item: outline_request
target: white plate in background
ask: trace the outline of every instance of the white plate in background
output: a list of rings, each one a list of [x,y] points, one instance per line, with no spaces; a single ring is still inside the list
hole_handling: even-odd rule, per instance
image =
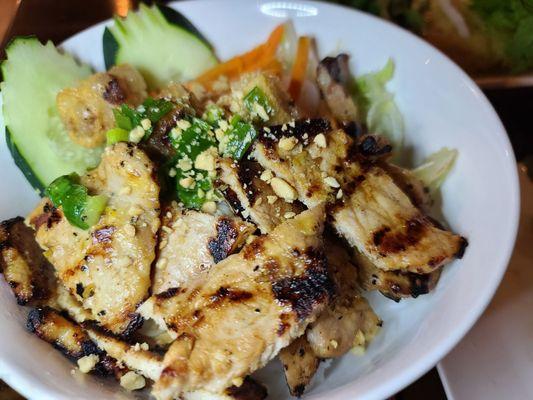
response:
[[[329,364],[322,376],[306,395],[307,399],[347,400],[355,398],[359,400],[382,399],[393,394],[416,379],[436,364],[469,330],[489,302],[501,279],[513,248],[518,221],[519,201],[515,158],[504,128],[491,106],[472,80],[445,56],[417,37],[389,23],[353,10],[323,3],[302,1],[201,0],[192,2],[180,2],[173,5],[185,14],[213,44],[221,60],[247,50],[264,40],[273,28],[288,17],[293,18],[298,33],[316,36],[321,56],[338,53],[340,49],[352,55],[352,70],[358,74],[381,68],[390,56],[396,63],[396,73],[391,85],[406,121],[407,143],[418,159],[444,146],[457,148],[460,154],[455,168],[442,188],[443,212],[452,228],[469,239],[470,244],[463,259],[446,266],[437,290],[431,294],[397,304],[377,294],[370,295],[371,303],[384,321],[383,330],[363,357],[350,354]],[[0,349],[0,377],[29,399],[58,400],[134,397],[123,392],[117,384],[80,374],[71,375],[72,365],[55,350],[25,331],[25,311],[17,305],[4,281],[0,285],[0,330],[3,334]],[[37,197],[13,163],[4,143],[0,143],[0,219],[27,213],[37,201]],[[103,68],[101,38],[104,25],[100,24],[72,37],[63,46],[99,70]],[[288,397],[281,368],[272,362],[260,375],[269,388],[272,399],[282,400]]]

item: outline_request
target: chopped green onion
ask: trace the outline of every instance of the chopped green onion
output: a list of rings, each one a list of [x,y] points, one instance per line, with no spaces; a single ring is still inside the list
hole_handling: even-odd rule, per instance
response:
[[[144,113],[144,118],[148,119],[153,123],[157,122],[164,116],[173,109],[174,106],[173,103],[163,99],[158,99],[148,98],[143,102],[143,106],[145,109]]]
[[[216,146],[216,141],[210,125],[206,122],[198,118],[191,118],[186,121],[191,124],[185,129],[177,130],[177,127],[170,135],[172,144],[176,151],[175,167],[176,171],[176,190],[179,198],[186,208],[200,209],[204,203],[208,200],[206,194],[213,189],[213,178],[209,172],[194,167],[194,163],[198,155],[211,148]]]
[[[257,132],[253,125],[242,121],[236,116],[231,119],[231,129],[226,132],[226,137],[223,139],[224,143],[224,149],[223,154],[239,161],[244,155],[257,136]]]
[[[274,111],[267,97],[263,91],[256,85],[249,93],[244,96],[243,101],[246,108],[250,113],[252,117],[258,116],[264,121],[268,120],[268,118]]]
[[[190,118],[190,126],[175,137],[171,132],[170,138],[172,144],[176,150],[178,159],[186,156],[193,161],[194,161],[199,154],[205,150],[216,145],[216,141],[210,125],[198,118]]]
[[[106,132],[107,142],[108,145],[112,145],[118,142],[127,142],[129,139],[129,133],[127,130],[120,128],[113,128],[109,130]]]
[[[62,176],[53,181],[46,190],[46,194],[50,199],[55,207],[62,207],[64,215],[71,224],[82,229],[87,229],[97,223],[107,204],[107,197],[103,195],[90,196],[86,187],[79,183],[79,176],[73,172],[73,174]]]
[[[192,176],[187,175],[182,171],[178,169],[176,177],[177,178],[176,187],[179,198],[186,208],[201,209],[202,206],[207,200],[206,194],[213,189],[212,179],[206,174],[198,173],[198,171],[193,171]],[[180,184],[180,180],[190,177],[194,182],[194,186],[186,188]]]
[[[207,107],[202,118],[208,123],[212,126],[216,127],[217,126],[219,121],[224,118],[224,114],[223,110],[219,107],[213,104],[212,104],[208,106]]]
[[[159,121],[164,116],[173,109],[174,104],[164,99],[159,99],[147,98],[142,105],[134,109],[123,103],[120,108],[113,110],[115,120],[117,127],[129,131],[140,125],[145,131],[144,139],[148,138],[151,134],[153,129],[153,125]],[[143,121],[149,121],[149,126],[143,126]]]

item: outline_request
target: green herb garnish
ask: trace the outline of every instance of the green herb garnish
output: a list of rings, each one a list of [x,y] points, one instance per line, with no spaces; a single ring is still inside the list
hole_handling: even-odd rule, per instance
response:
[[[107,204],[107,197],[103,195],[90,196],[86,187],[80,184],[80,179],[78,174],[74,173],[73,174],[61,176],[53,181],[46,190],[46,194],[50,199],[55,207],[62,207],[64,215],[71,224],[82,229],[87,229],[97,223]]]

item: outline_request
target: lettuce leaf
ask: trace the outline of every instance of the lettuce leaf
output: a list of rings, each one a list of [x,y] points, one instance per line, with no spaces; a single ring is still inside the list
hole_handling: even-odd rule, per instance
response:
[[[470,7],[473,12],[484,22],[485,28],[495,39],[502,43],[507,57],[514,72],[519,72],[524,71],[533,67],[533,0],[472,0]]]
[[[442,149],[432,154],[418,167],[412,170],[413,174],[425,184],[423,185],[430,190],[430,193],[437,191],[444,181],[452,168],[458,155],[458,151],[454,149],[442,148]]]
[[[393,94],[387,90],[386,85],[393,77],[395,68],[393,60],[389,59],[387,63],[381,70],[363,75],[355,79],[353,91],[355,99],[370,132],[385,136],[391,143],[397,155],[401,149],[404,141],[405,130],[403,117],[398,107],[395,102]]]

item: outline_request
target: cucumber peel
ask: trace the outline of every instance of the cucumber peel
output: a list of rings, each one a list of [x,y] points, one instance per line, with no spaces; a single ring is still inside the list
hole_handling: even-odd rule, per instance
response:
[[[147,6],[141,2],[139,11],[129,13],[126,18],[114,17],[114,24],[106,28],[103,35],[103,45],[105,65],[107,69],[115,65],[127,63],[138,69],[145,79],[150,89],[160,88],[172,81],[178,82],[192,79],[218,63],[217,59],[210,44],[184,16],[171,8],[159,5]]]

